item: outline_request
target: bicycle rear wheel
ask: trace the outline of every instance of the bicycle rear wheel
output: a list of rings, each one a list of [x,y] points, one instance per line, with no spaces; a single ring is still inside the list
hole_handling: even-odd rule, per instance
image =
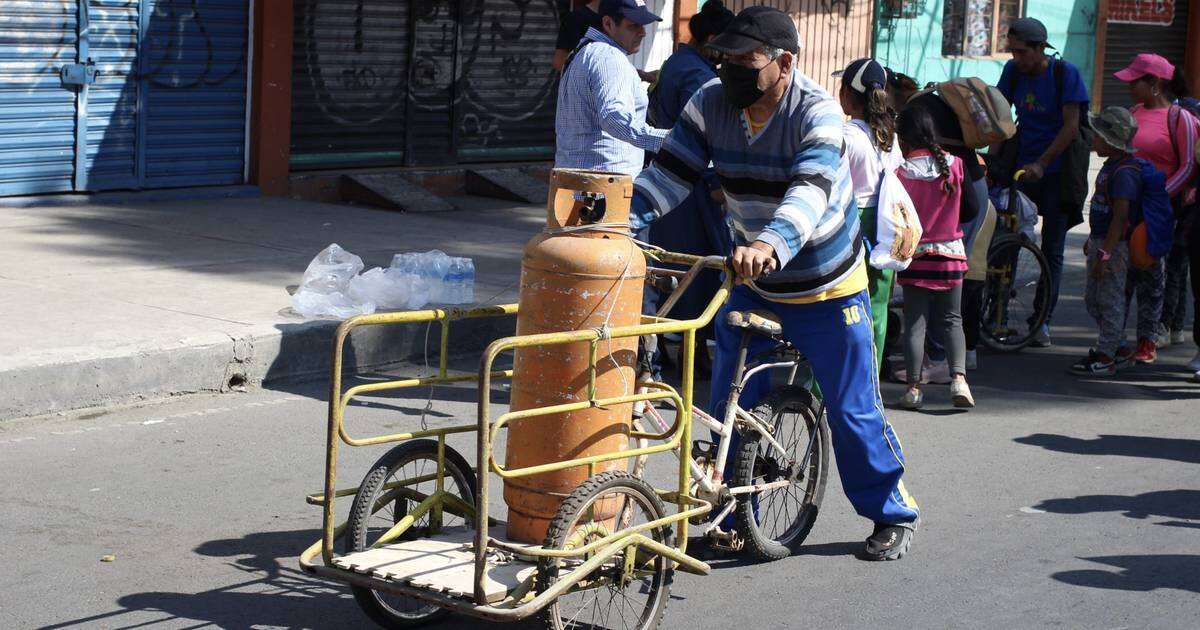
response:
[[[987,274],[981,307],[980,328],[981,339],[988,347],[998,351],[1009,352],[1020,350],[1031,343],[1038,329],[1045,323],[1048,316],[1051,286],[1048,263],[1041,250],[1026,237],[1015,235],[1001,236],[991,246],[988,253]]]

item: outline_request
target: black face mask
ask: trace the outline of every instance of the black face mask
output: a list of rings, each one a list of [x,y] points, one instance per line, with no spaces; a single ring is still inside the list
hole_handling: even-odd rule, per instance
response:
[[[719,77],[723,87],[726,100],[733,106],[739,109],[744,109],[756,102],[764,95],[764,91],[758,87],[757,83],[761,69],[755,69],[726,61],[722,63],[719,72]]]

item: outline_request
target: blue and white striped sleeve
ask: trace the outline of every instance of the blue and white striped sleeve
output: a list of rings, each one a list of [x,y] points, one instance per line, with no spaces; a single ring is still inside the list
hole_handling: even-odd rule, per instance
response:
[[[631,228],[636,232],[682,203],[691,193],[696,182],[700,180],[710,161],[710,151],[705,135],[705,122],[702,110],[702,100],[703,90],[699,90],[690,99],[649,167],[641,172],[635,180],[630,219]]]
[[[591,74],[594,81],[592,87],[597,107],[597,118],[602,130],[616,138],[646,151],[658,152],[667,134],[667,130],[653,128],[643,120],[638,120],[636,114],[635,91],[642,89],[638,75],[630,68],[623,68],[618,64],[606,59],[607,55],[599,54],[587,60],[595,65],[596,71]]]
[[[813,104],[805,116],[807,122],[800,147],[793,160],[791,171],[791,183],[772,219],[757,239],[773,246],[782,269],[794,257],[812,236],[829,206],[831,196],[841,168],[844,116],[838,103],[830,98]]]

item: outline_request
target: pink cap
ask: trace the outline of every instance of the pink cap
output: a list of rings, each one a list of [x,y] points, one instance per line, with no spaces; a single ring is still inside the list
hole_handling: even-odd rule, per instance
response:
[[[1147,75],[1151,75],[1168,81],[1174,76],[1175,68],[1169,61],[1159,55],[1150,53],[1137,54],[1128,67],[1113,74],[1116,78],[1124,82],[1133,82]]]

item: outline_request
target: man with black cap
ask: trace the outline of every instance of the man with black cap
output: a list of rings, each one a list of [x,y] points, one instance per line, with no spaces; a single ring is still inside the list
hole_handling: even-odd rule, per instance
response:
[[[1006,63],[997,87],[1015,107],[1018,123],[1018,134],[1011,142],[1016,142],[1015,164],[1008,168],[997,167],[996,159],[1004,153],[998,145],[989,150],[993,165],[993,175],[1010,176],[1016,170],[1024,170],[1020,187],[1037,206],[1043,219],[1041,249],[1047,258],[1051,280],[1049,313],[1052,317],[1058,297],[1063,264],[1065,237],[1068,230],[1082,221],[1082,206],[1086,195],[1089,142],[1080,139],[1080,125],[1088,106],[1089,96],[1077,68],[1069,62],[1047,55],[1046,50],[1055,48],[1049,44],[1046,27],[1035,18],[1021,18],[1013,21],[1008,32],[1008,48],[1013,58]],[[1034,335],[1034,344],[1041,347],[1050,346],[1049,319]],[[1064,160],[1074,142],[1082,159]]]
[[[602,0],[599,6],[602,28],[590,28],[565,63],[559,88],[556,118],[556,167],[599,170],[635,175],[643,168],[646,151],[657,152],[667,132],[650,127],[646,122],[647,92],[628,56],[638,51],[646,34],[645,25],[662,20],[646,8],[644,0]]]
[[[725,55],[718,81],[710,81],[691,98],[650,167],[635,179],[630,226],[636,230],[683,203],[711,160],[725,192],[725,205],[735,232],[734,270],[741,281],[716,319],[716,349],[711,395],[714,417],[723,418],[742,332],[726,323],[730,311],[766,310],[781,322],[786,339],[808,358],[826,403],[833,444],[845,492],[859,514],[874,521],[874,531],[867,540],[865,558],[873,560],[897,560],[908,551],[920,512],[902,482],[905,455],[884,414],[879,392],[862,237],[847,161],[843,157],[843,111],[831,94],[795,69],[798,37],[792,18],[772,7],[756,6],[745,8],[709,46]],[[750,380],[740,393],[739,406],[749,409],[770,390],[766,372]],[[771,340],[756,336],[748,350],[752,356],[766,349]]]

